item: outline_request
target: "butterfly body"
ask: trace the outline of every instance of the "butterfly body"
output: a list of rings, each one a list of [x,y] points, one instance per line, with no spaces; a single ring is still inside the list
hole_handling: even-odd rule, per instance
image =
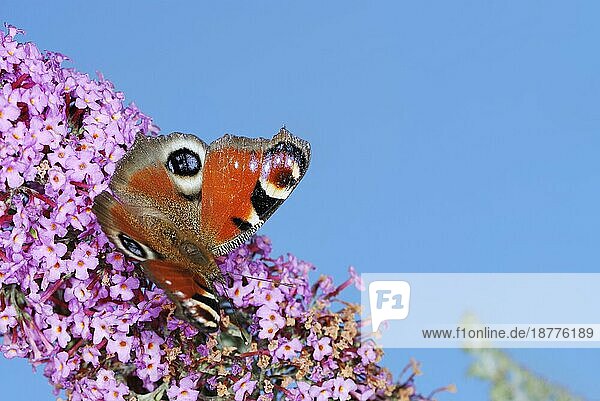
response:
[[[219,309],[213,286],[214,282],[224,282],[214,257],[230,252],[250,237],[291,193],[306,172],[310,158],[310,148],[308,143],[283,129],[270,140],[260,138],[254,139],[227,135],[208,145],[194,136],[176,133],[159,137],[138,137],[130,150],[118,164],[109,186],[111,191],[105,191],[96,197],[93,208],[104,231],[112,242],[126,255],[140,262],[145,274],[166,292],[176,304],[181,315],[205,331],[217,330],[219,322]]]

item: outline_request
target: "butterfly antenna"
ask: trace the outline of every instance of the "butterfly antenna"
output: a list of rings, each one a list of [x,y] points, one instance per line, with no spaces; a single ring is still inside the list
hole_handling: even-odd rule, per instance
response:
[[[235,273],[229,273],[230,275],[234,275],[245,278],[259,281],[268,282],[277,286],[280,286],[293,287],[293,284],[287,283],[282,283],[282,282],[270,279],[261,278],[252,276],[239,274]]]

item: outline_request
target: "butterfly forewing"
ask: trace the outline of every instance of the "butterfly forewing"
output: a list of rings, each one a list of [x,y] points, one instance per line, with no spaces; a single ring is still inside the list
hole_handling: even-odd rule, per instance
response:
[[[292,135],[283,128],[273,139],[252,139],[240,137],[226,136],[211,144],[208,149],[204,171],[202,204],[201,235],[213,253],[220,255],[229,252],[250,237],[272,214],[291,193],[305,173],[310,159],[310,148],[308,143]]]

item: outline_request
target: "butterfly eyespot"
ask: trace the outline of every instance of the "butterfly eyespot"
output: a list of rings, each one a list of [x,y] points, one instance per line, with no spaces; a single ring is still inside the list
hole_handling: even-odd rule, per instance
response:
[[[294,144],[289,142],[281,142],[266,151],[265,158],[271,161],[274,167],[280,167],[293,168],[294,164],[298,166],[300,172],[304,172],[308,165],[308,161],[302,149]]]
[[[178,176],[189,177],[195,176],[201,169],[202,165],[200,157],[197,153],[187,148],[180,148],[170,153],[167,160],[166,165],[167,169],[172,173]]]
[[[140,258],[146,259],[148,255],[138,242],[132,239],[126,235],[121,233],[118,237],[123,247],[128,251],[134,255]]]
[[[301,148],[290,142],[280,142],[265,152],[264,163],[260,181],[267,196],[273,198],[282,199],[286,199],[303,175],[306,169],[308,161]],[[257,213],[262,216],[260,212]]]
[[[160,257],[153,250],[135,240],[123,233],[119,233],[117,237],[120,243],[120,248],[126,255],[135,259],[140,260],[155,259]]]
[[[294,176],[294,172],[292,168],[290,168],[283,166],[271,170],[268,179],[269,182],[273,183],[277,188],[282,189],[290,187],[296,184],[297,180]]]

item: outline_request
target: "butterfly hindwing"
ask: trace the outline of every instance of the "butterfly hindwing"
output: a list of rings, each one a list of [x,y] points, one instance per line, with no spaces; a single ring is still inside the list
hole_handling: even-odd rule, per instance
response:
[[[177,305],[180,313],[189,321],[193,323],[204,331],[209,332],[218,330],[220,320],[219,303],[211,289],[211,287],[201,275],[193,274],[186,266],[175,263],[171,261],[157,260],[148,260],[141,265],[146,273],[155,283],[166,291],[169,296]]]
[[[221,255],[230,251],[250,237],[262,225],[293,191],[306,172],[310,159],[310,146],[307,142],[291,134],[283,127],[270,141],[262,138],[254,139],[226,135],[210,145],[207,152],[204,168],[201,208],[201,235],[210,250],[216,255]]]
[[[176,304],[180,314],[195,325],[204,331],[209,332],[217,330],[220,321],[219,306],[211,286],[207,283],[202,274],[195,273],[188,260],[182,258],[178,260],[161,254],[151,247],[152,238],[144,234],[143,225],[138,222],[138,218],[127,210],[126,206],[121,204],[111,195],[107,192],[103,192],[95,198],[94,211],[104,231],[112,242],[127,256],[141,262],[144,272],[154,283],[165,290],[167,294]]]

